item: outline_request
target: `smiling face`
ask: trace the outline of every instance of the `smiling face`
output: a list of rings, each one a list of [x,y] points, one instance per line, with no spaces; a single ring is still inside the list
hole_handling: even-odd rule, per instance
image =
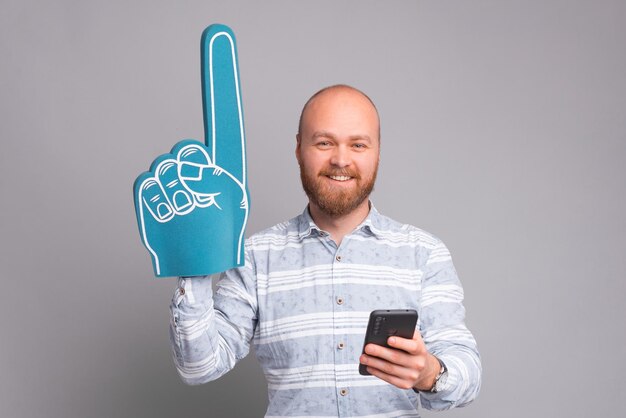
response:
[[[356,90],[345,86],[338,86],[326,90],[317,95],[306,105],[301,118],[300,131],[297,137],[296,157],[300,166],[300,173],[303,187],[311,203],[328,215],[335,217],[346,215],[363,205],[367,205],[367,199],[374,187],[379,160],[379,123],[377,111],[368,98]]]

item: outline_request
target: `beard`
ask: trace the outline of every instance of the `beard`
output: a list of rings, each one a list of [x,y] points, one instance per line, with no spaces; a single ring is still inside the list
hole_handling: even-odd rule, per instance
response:
[[[348,170],[338,170],[326,169],[317,174],[308,174],[304,166],[300,165],[300,175],[303,188],[310,201],[318,207],[325,213],[333,217],[337,217],[345,215],[353,211],[366,199],[367,199],[373,190],[377,174],[378,164],[375,168],[371,177],[363,179],[358,173]],[[326,178],[328,176],[348,176],[353,178],[356,184],[352,187],[337,187],[329,183]]]

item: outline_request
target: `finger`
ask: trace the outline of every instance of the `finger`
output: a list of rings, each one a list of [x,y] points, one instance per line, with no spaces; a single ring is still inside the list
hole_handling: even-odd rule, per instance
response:
[[[365,348],[365,353],[371,356],[383,359],[391,363],[405,366],[411,364],[412,356],[409,354],[403,351],[391,348],[388,348],[374,344],[368,344]]]
[[[145,207],[158,222],[166,222],[173,218],[175,214],[168,201],[163,190],[154,177],[150,177],[143,180],[139,186],[137,192],[139,203]]]
[[[194,141],[182,141],[173,148],[172,153],[176,153],[178,162],[179,177],[182,181],[184,186],[193,194],[196,206],[201,207],[207,207],[215,204],[215,196],[219,191],[216,186],[213,193],[203,193],[197,190],[196,183],[202,180],[204,168],[214,167],[208,154],[204,146]]]
[[[190,140],[184,140],[175,145],[171,153],[177,155],[177,158],[181,163],[198,166],[211,166],[213,164],[205,146],[196,141]]]
[[[421,337],[418,331],[416,330],[412,339],[408,339],[400,337],[395,336],[389,337],[387,341],[388,345],[392,347],[406,352],[414,355],[418,355],[425,352],[426,350],[425,346]]]
[[[215,195],[225,192],[233,188],[233,184],[237,184],[239,183],[226,172],[217,167],[209,167],[200,168],[192,173],[192,176],[187,176],[181,171],[180,177],[185,187],[192,192],[196,196]]]
[[[374,357],[363,354],[360,359],[361,362],[367,366],[367,370],[372,374],[388,382],[398,386],[407,386],[403,388],[411,388],[419,376],[418,372],[407,367],[402,366]]]
[[[221,193],[226,191],[232,186],[233,180],[237,183],[239,182],[221,168],[212,164],[204,146],[192,142],[181,147],[177,154],[179,172],[179,176],[183,183],[185,188],[192,192],[196,200],[196,204],[201,207],[209,206],[215,203],[215,197]]]
[[[160,277],[160,267],[159,258],[150,241],[147,230],[147,225],[153,225],[152,219],[161,222],[165,222],[169,220],[174,216],[172,210],[167,211],[167,203],[163,206],[159,206],[159,202],[165,202],[166,200],[158,183],[154,177],[152,172],[144,172],[135,180],[133,188],[134,192],[134,201],[139,230],[142,241],[152,256],[153,267],[156,275]],[[157,200],[154,196],[158,196]]]
[[[160,162],[156,169],[155,174],[171,206],[178,215],[184,215],[194,209],[192,196],[183,185],[180,180],[178,174],[178,162],[173,159],[167,159]]]
[[[206,145],[210,151],[212,161],[230,173],[246,187],[246,176],[245,138],[243,120],[243,114],[235,38],[231,29],[223,25],[211,25],[203,32],[201,44],[201,61],[205,138]]]
[[[201,178],[203,169],[207,167],[212,167],[213,165],[205,147],[201,144],[189,141],[182,141],[173,148],[172,153],[176,155],[179,162],[179,175],[181,179],[188,180],[197,180]]]
[[[368,366],[367,370],[370,374],[379,378],[401,389],[410,389],[413,387],[410,381],[406,380],[394,375],[386,373],[383,371],[373,367]]]

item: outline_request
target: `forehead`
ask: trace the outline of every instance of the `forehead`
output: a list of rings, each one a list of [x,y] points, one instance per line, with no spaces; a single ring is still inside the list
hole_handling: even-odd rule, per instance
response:
[[[349,133],[353,135],[359,131],[372,137],[378,137],[379,124],[377,111],[368,98],[356,91],[342,88],[326,91],[313,98],[307,105],[302,116],[303,131],[310,131],[323,130],[331,132],[338,130],[337,134]]]

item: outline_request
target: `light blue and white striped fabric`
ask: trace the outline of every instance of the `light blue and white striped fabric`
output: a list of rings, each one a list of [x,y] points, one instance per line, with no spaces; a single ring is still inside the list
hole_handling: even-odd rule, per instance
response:
[[[327,233],[316,227],[307,210],[299,216],[254,235],[246,241],[246,262],[244,267],[230,270],[220,276],[214,296],[209,278],[180,278],[171,307],[171,338],[176,366],[182,379],[188,384],[199,384],[219,378],[248,354],[251,342],[268,381],[269,407],[265,417],[418,417],[418,401],[427,409],[441,410],[465,405],[475,398],[480,388],[481,366],[474,338],[464,324],[463,290],[452,263],[449,251],[440,240],[415,227],[398,223],[380,214],[372,207],[366,220],[337,246]],[[361,376],[357,369],[369,314],[374,309],[416,309],[419,315],[418,327],[430,352],[442,359],[450,371],[445,390],[435,394],[399,389],[373,376]]]

